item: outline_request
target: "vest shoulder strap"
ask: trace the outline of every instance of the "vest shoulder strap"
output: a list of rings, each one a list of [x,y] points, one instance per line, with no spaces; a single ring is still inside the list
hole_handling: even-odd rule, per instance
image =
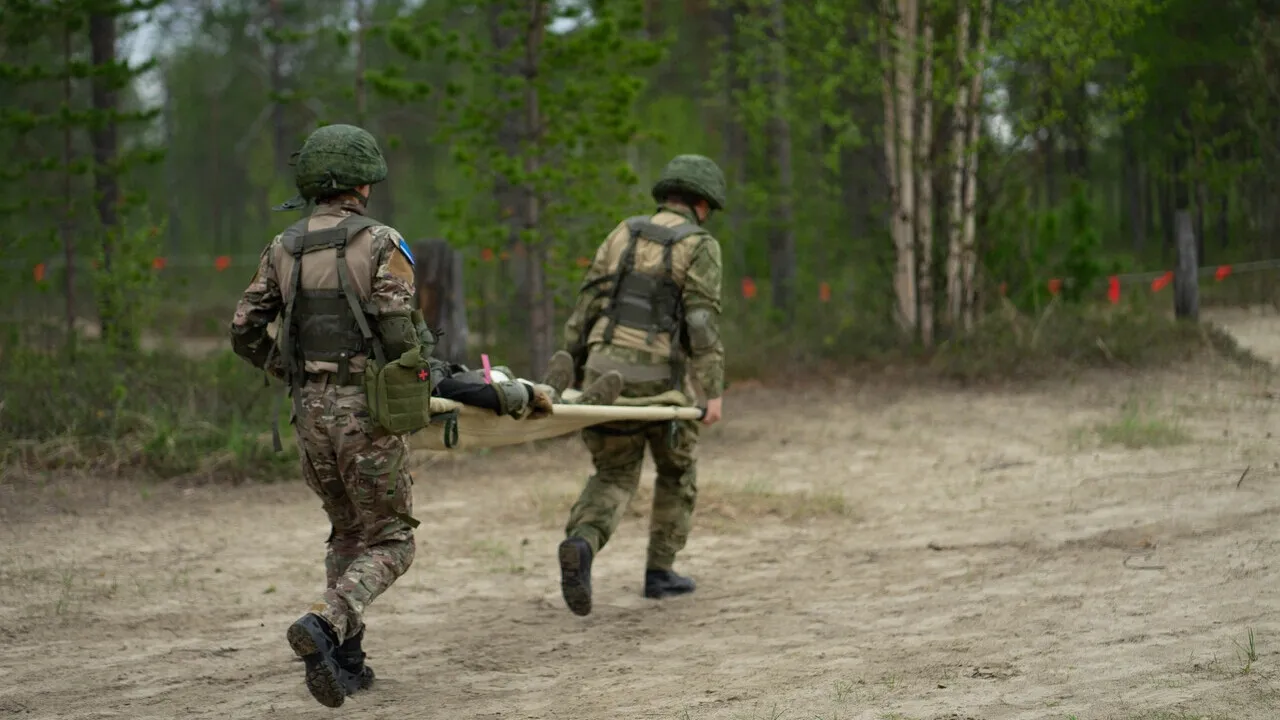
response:
[[[692,235],[706,232],[698,224],[686,222],[672,227],[663,226],[653,222],[646,216],[632,216],[625,221],[633,236],[640,236],[666,246],[673,245]]]
[[[325,229],[307,231],[308,217],[289,226],[282,235],[282,244],[287,252],[296,256],[323,249],[344,247],[350,239],[363,230],[384,224],[376,220],[359,214],[352,214],[333,227]]]

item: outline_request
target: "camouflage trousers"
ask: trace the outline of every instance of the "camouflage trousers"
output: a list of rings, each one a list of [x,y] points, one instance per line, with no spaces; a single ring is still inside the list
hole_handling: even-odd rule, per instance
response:
[[[677,554],[684,548],[689,534],[697,496],[696,469],[696,451],[700,427],[695,421],[677,421],[674,426],[675,436],[670,437],[671,423],[618,422],[584,430],[581,436],[591,455],[595,470],[572,508],[565,528],[566,536],[583,538],[589,543],[594,553],[598,553],[609,541],[639,484],[645,449],[649,449],[657,469],[651,515],[646,569],[671,570]],[[667,383],[627,383],[623,393],[626,397],[648,397],[668,390]],[[594,381],[598,375],[588,368],[584,376],[584,386]]]
[[[310,609],[331,624],[340,642],[362,630],[365,608],[410,567],[416,550],[412,527],[405,521],[412,509],[412,479],[406,468],[408,448],[403,437],[388,434],[371,421],[362,387],[337,385],[330,374],[329,379],[309,382],[301,388],[301,415],[294,420],[306,483],[319,497],[332,527],[325,560],[326,592]]]

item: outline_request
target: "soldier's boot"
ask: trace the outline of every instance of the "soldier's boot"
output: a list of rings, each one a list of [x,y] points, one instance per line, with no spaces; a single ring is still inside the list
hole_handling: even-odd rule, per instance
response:
[[[358,691],[371,689],[375,678],[375,673],[371,666],[365,663],[366,655],[362,648],[362,641],[364,634],[363,626],[358,634],[346,639],[336,652],[336,659],[339,667],[349,675],[346,679],[348,683],[348,694],[353,694]]]
[[[576,615],[583,616],[590,614],[592,607],[591,580],[592,549],[585,539],[578,537],[570,537],[563,541],[558,547],[558,556],[561,572],[561,582],[562,594],[568,608]]]
[[[696,585],[692,578],[679,575],[673,571],[648,569],[645,574],[644,593],[645,598],[658,599],[674,596],[685,595],[694,592]]]
[[[326,621],[311,612],[294,622],[287,631],[287,639],[295,654],[305,662],[305,685],[316,700],[327,707],[336,708],[342,706],[348,693],[349,676],[342,669],[337,661],[338,646],[336,634]]]
[[[624,380],[622,375],[617,371],[611,371],[604,374],[588,385],[576,403],[580,405],[610,405],[622,394]]]
[[[572,385],[575,379],[575,368],[573,358],[568,352],[562,350],[557,352],[549,359],[547,370],[541,383],[555,389],[557,396],[563,395],[564,391]]]

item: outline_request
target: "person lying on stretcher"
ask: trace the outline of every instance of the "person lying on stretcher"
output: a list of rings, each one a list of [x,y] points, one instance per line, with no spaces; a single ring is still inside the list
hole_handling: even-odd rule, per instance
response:
[[[517,419],[528,417],[539,418],[552,414],[552,405],[561,402],[560,389],[519,378],[506,366],[497,366],[490,370],[491,382],[486,382],[483,371],[470,369],[463,365],[451,364],[432,358],[429,362],[432,378],[432,395],[467,405],[492,410],[498,415],[508,415]],[[586,388],[574,404],[589,405],[611,405],[622,392],[623,377],[615,371],[602,376]]]

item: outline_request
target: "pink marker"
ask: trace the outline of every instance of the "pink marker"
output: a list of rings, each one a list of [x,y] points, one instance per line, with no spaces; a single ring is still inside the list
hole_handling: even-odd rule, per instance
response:
[[[492,384],[491,366],[489,358],[487,354],[482,354],[481,356],[486,384]]]

